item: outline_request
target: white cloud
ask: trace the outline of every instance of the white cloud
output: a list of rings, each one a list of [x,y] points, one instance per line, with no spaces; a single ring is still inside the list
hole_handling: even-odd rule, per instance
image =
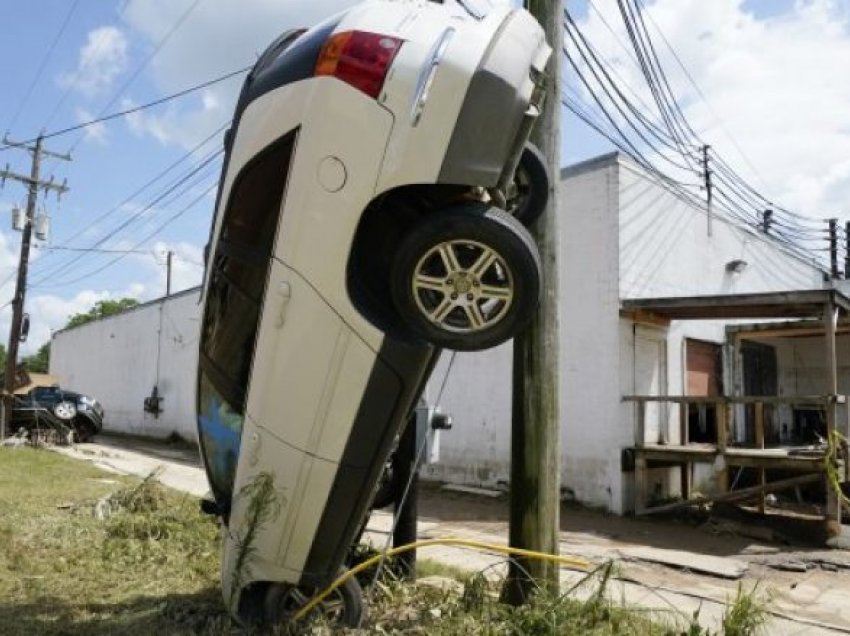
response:
[[[150,72],[156,85],[163,94],[174,92],[248,65],[281,33],[290,28],[310,26],[329,16],[357,3],[353,0],[316,0],[307,4],[290,0],[254,0],[249,4],[236,0],[219,0],[199,4],[150,63]],[[231,117],[241,83],[244,78],[240,76],[173,103],[164,111],[141,113],[129,119],[130,128],[138,134],[150,135],[161,143],[191,147]],[[121,16],[127,27],[152,44],[158,43],[190,5],[191,0],[129,0]]]
[[[850,197],[850,110],[850,83],[840,80],[839,69],[850,67],[850,35],[846,5],[829,0],[800,0],[782,14],[760,20],[743,0],[656,0],[648,5],[647,25],[664,68],[687,117],[706,142],[710,144],[750,182],[781,205],[823,218],[843,208]],[[653,103],[638,69],[593,10],[579,26],[630,87],[637,89],[646,104]],[[595,3],[608,22],[618,30],[621,43],[629,42],[615,3]],[[658,25],[710,103],[708,107],[680,69],[653,25]],[[742,159],[730,136],[744,151],[758,174]]]
[[[108,133],[106,123],[100,122],[88,126],[84,129],[85,139],[101,145],[108,145]],[[76,108],[76,114],[77,120],[81,123],[93,120],[94,116],[89,112],[81,108]]]
[[[88,311],[97,302],[111,297],[111,293],[104,291],[84,290],[69,298],[65,298],[52,294],[33,294],[27,298],[26,304],[27,312],[31,317],[31,323],[29,335],[27,342],[22,344],[20,350],[22,355],[27,355],[36,351],[39,347],[50,339],[52,332],[65,326],[70,316]],[[5,328],[5,333],[8,334],[8,324]]]
[[[61,76],[58,82],[63,86],[69,86],[88,96],[93,96],[109,88],[116,77],[124,71],[127,65],[127,57],[128,41],[122,30],[114,26],[103,26],[89,32],[85,43],[80,50],[76,69],[72,72]]]

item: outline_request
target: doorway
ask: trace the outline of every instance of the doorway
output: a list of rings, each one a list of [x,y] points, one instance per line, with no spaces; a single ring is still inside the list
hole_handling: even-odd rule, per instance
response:
[[[722,395],[722,346],[716,343],[686,338],[686,395],[694,397],[718,397]],[[688,409],[688,441],[694,442],[713,443],[716,439],[716,409],[708,404],[689,404]]]

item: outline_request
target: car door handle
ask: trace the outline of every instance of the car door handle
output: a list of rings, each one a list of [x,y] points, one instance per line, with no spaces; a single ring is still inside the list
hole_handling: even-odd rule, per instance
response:
[[[284,325],[286,318],[286,312],[291,296],[291,285],[286,281],[279,283],[277,290],[278,294],[280,297],[280,307],[278,316],[275,327],[280,328]]]

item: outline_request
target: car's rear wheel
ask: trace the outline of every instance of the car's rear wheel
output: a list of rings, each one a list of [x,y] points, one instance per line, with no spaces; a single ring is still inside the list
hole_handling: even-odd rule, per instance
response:
[[[363,620],[364,610],[362,590],[356,578],[352,577],[338,587],[318,605],[316,609],[308,615],[307,620],[314,620],[320,617],[329,623],[329,627],[345,627],[358,628]],[[282,583],[272,583],[265,594],[264,609],[266,623],[269,628],[290,626],[295,616],[321,589],[293,585]]]
[[[541,270],[538,252],[533,240],[521,223],[504,211],[478,203],[471,203],[426,215],[413,227],[399,245],[391,272],[391,289],[396,309],[410,328],[435,346],[464,351],[481,350],[495,346],[514,336],[535,313],[541,293]]]
[[[79,421],[74,421],[74,428],[76,435],[76,440],[79,442],[89,442],[97,433],[97,429],[94,424],[83,418],[78,418]]]
[[[526,143],[508,193],[507,202],[507,210],[526,227],[531,227],[543,213],[546,207],[549,196],[550,179],[543,154],[537,147],[530,143]]]

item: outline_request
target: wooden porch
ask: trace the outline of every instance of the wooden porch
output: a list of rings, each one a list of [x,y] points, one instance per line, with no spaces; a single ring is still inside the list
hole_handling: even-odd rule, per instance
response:
[[[811,483],[824,482],[827,495],[825,519],[840,524],[839,498],[829,482],[828,460],[844,482],[850,478],[850,463],[846,462],[847,450],[844,441],[831,453],[829,444],[798,446],[769,446],[765,444],[765,411],[782,406],[792,407],[800,405],[810,409],[816,406],[822,410],[826,424],[827,440],[837,440],[833,431],[838,431],[845,440],[850,430],[850,413],[847,396],[765,396],[729,397],[647,396],[627,395],[622,399],[635,405],[635,431],[634,446],[628,451],[633,454],[635,481],[635,513],[639,515],[652,514],[706,501],[757,501],[760,511],[765,512],[767,494]],[[649,507],[649,469],[676,466],[680,471],[682,501]],[[651,404],[677,405],[679,412],[678,440],[671,442],[659,436],[651,440],[646,437],[646,406]],[[710,442],[691,442],[688,438],[688,414],[697,410],[712,410],[715,417],[715,439]],[[718,495],[692,499],[693,468],[695,464],[713,464]],[[743,413],[748,405],[754,414],[753,440],[730,441],[730,433],[738,429],[735,418]],[[734,468],[757,469],[759,477],[758,485],[730,491],[730,471]],[[794,472],[800,475],[768,483],[766,479],[768,471]]]
[[[755,294],[630,300],[622,302],[622,314],[638,322],[648,321],[657,325],[680,320],[714,320],[769,319],[761,335],[794,336],[805,326],[807,335],[823,335],[825,379],[822,395],[743,395],[713,396],[624,395],[623,400],[634,405],[634,446],[625,450],[635,470],[635,514],[651,514],[701,502],[756,501],[760,511],[765,512],[767,494],[808,484],[824,484],[826,499],[823,511],[828,536],[840,534],[842,497],[835,481],[850,481],[847,440],[850,435],[850,404],[846,395],[838,395],[836,334],[850,316],[850,299],[833,289]],[[803,409],[820,415],[822,439],[807,445],[780,444],[772,425],[779,410]],[[682,501],[649,507],[649,470],[666,467],[679,469]],[[711,464],[716,494],[694,498],[694,465]],[[712,424],[698,441],[689,438],[689,419],[696,412],[703,422],[709,413]],[[738,488],[730,480],[730,472],[739,475],[743,469],[756,472],[755,485]],[[738,360],[742,334],[730,326],[730,340]],[[779,473],[782,478],[767,483],[768,472]],[[731,389],[731,393],[743,393],[741,384]],[[774,320],[807,320],[805,324],[798,322],[778,322]],[[679,421],[675,427],[676,410]]]

